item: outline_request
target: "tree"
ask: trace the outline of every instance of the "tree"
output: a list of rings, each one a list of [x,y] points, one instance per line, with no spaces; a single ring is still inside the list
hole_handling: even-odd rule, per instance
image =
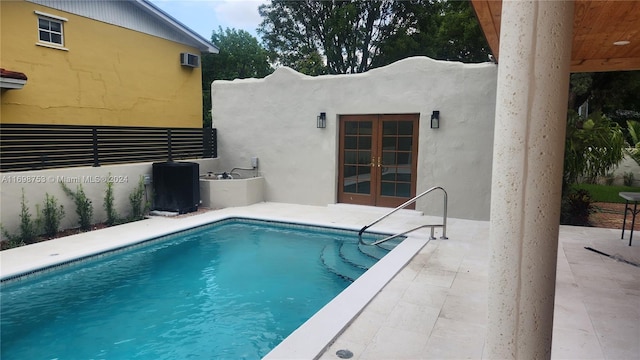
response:
[[[640,71],[626,71],[622,72],[580,73],[571,74],[570,81],[569,104],[569,111],[577,111],[579,107],[586,103],[590,112],[601,113],[619,125],[623,130],[628,144],[631,149],[627,151],[636,162],[640,163],[640,145],[637,140],[636,124],[640,121],[640,102],[638,96],[640,92]]]
[[[599,112],[593,113],[586,119],[571,110],[568,117],[565,148],[564,173],[564,181],[565,187],[576,182],[582,178],[592,181],[599,176],[604,176],[622,160],[625,142],[622,130],[618,124],[610,120]]]
[[[572,74],[570,80],[570,86],[569,109],[577,110],[582,104],[588,101],[589,105],[589,111],[597,112],[601,111],[624,127],[627,119],[635,119],[640,120],[640,101],[638,95],[640,92],[640,71],[622,71],[620,72],[580,73]]]
[[[592,182],[599,176],[605,176],[622,160],[625,143],[622,131],[619,125],[598,112],[592,114],[587,118],[581,117],[574,110],[569,110],[565,146],[562,191],[561,224],[583,225],[589,225],[589,217],[591,206],[591,195],[584,189],[575,190],[570,186],[582,179]]]
[[[211,39],[220,49],[219,54],[205,54],[202,59],[203,103],[203,127],[211,126],[211,83],[215,80],[228,80],[248,78],[262,78],[272,73],[273,69],[269,63],[266,50],[260,44],[257,39],[246,31],[219,27],[218,31],[213,30]]]
[[[440,45],[436,48],[432,57],[437,59],[466,62],[485,62],[489,60],[490,49],[485,37],[480,27],[470,1],[446,1],[438,4],[442,4],[441,15],[439,18],[437,42],[436,43]]]
[[[476,18],[474,11],[469,1],[441,1],[437,2],[398,2],[396,6],[396,11],[405,13],[406,21],[403,28],[395,32],[381,47],[380,55],[376,60],[375,66],[383,66],[409,56],[427,56],[434,59],[467,62],[484,62],[489,60],[490,49]]]
[[[410,56],[424,55],[439,59],[473,62],[488,60],[488,48],[469,1],[447,1],[417,0],[407,1],[389,0],[375,1],[339,0],[326,1],[308,0],[302,1],[272,0],[270,4],[263,5],[258,9],[263,19],[258,30],[273,61],[300,71],[317,52],[326,62],[325,73],[360,73]]]
[[[317,50],[313,50],[307,54],[300,54],[300,55],[291,66],[299,72],[308,75],[315,76],[320,75],[324,75],[328,73],[327,67],[325,65],[321,54]]]
[[[640,122],[632,120],[627,121],[627,142],[628,148],[624,151],[640,166]]]
[[[272,58],[282,65],[295,67],[300,61],[317,51],[326,59],[326,72],[333,74],[363,72],[370,68],[373,59],[378,54],[378,44],[391,34],[386,28],[394,28],[398,19],[392,11],[392,1],[320,1],[308,0],[304,1],[272,0],[270,4],[264,4],[259,7],[259,13],[264,18],[258,29],[263,38],[266,48],[270,51]]]

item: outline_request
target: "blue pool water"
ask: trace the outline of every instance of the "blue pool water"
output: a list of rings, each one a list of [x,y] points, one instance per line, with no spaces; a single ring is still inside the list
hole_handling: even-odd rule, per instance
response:
[[[0,295],[1,306],[0,329],[2,359],[255,359],[263,356],[346,287],[383,253],[365,255],[359,252],[355,233],[340,231],[319,231],[312,228],[288,227],[251,221],[230,220],[167,237],[115,253],[61,267],[42,274],[3,283]],[[347,256],[356,256],[353,261],[343,261]]]

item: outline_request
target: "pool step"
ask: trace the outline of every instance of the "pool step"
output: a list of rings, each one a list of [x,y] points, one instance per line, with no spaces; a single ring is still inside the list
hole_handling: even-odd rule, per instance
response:
[[[390,251],[396,247],[398,245],[404,240],[404,237],[398,237],[384,242],[378,245],[380,247],[389,251]]]
[[[345,261],[340,255],[340,247],[343,242],[334,242],[325,246],[321,254],[321,261],[328,269],[337,275],[347,280],[352,282],[365,272],[365,270],[360,268]]]
[[[376,259],[380,259],[387,254],[390,250],[383,248],[379,246],[360,244],[358,244],[358,248],[360,252]]]
[[[377,246],[365,245],[360,243],[342,242],[334,242],[325,246],[322,251],[320,260],[328,270],[345,279],[352,282],[361,275],[402,241],[402,239],[393,239]]]
[[[365,270],[369,269],[372,266],[379,260],[379,257],[370,255],[362,251],[357,243],[343,243],[340,247],[339,254],[341,258],[345,261]]]

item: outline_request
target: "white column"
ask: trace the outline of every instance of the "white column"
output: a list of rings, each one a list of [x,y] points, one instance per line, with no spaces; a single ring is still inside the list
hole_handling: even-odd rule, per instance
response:
[[[561,189],[573,20],[573,1],[520,1],[504,0],[500,36],[500,50],[492,176],[489,289],[487,341],[485,355],[492,359],[550,359],[552,335]]]

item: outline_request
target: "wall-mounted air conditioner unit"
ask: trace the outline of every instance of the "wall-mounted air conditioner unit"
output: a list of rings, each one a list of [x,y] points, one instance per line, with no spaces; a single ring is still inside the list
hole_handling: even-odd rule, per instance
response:
[[[200,59],[198,55],[189,53],[181,53],[180,56],[180,62],[182,66],[197,67],[199,66]]]

